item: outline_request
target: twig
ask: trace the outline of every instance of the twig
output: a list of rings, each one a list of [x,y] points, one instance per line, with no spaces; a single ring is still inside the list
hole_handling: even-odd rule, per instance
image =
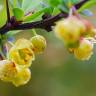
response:
[[[6,9],[7,17],[7,21],[10,22],[10,13],[9,9],[8,0],[6,0]]]

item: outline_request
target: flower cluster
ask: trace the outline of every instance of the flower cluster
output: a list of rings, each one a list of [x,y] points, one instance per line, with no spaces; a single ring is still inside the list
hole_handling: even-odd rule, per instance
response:
[[[65,45],[68,50],[69,51],[74,54],[75,57],[80,60],[89,60],[89,59],[93,53],[93,46],[95,42],[96,30],[91,23],[87,20],[83,19],[80,17],[73,15],[72,15],[67,18],[57,22],[55,27],[54,28],[54,32],[56,36],[62,40],[63,40]]]
[[[46,47],[46,41],[44,37],[40,35],[36,35],[34,36],[29,40],[23,38],[16,41],[10,49],[8,53],[8,58],[5,60],[0,61],[0,79],[6,82],[10,82],[14,84],[16,86],[24,85],[25,84],[30,80],[31,76],[31,72],[29,68],[31,65],[33,63],[31,62],[35,60],[35,54],[39,54],[43,52]]]

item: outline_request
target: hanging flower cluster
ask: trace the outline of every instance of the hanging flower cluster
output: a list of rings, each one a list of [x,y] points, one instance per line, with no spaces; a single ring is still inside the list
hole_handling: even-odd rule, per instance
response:
[[[46,47],[46,41],[44,37],[40,35],[36,35],[34,36],[29,40],[23,38],[16,41],[10,49],[8,53],[8,59],[0,61],[0,79],[7,82],[11,82],[16,86],[24,85],[25,84],[30,80],[31,76],[31,72],[29,68],[31,65],[33,60],[34,62],[35,58],[35,54],[39,54],[43,52]]]
[[[89,21],[78,16],[76,15],[78,14],[70,14],[68,18],[60,20],[61,21],[56,22],[56,26],[54,28],[54,32],[56,36],[62,40],[63,40],[64,43],[67,49],[73,54],[74,54],[75,57],[80,60],[89,60],[89,59],[93,53],[93,47],[95,42],[96,30],[93,26]]]
[[[52,31],[52,27],[53,25],[53,30],[56,36],[63,41],[65,46],[70,53],[74,54],[75,57],[79,60],[89,60],[93,53],[94,44],[96,43],[96,30],[94,27],[88,20],[81,18],[77,12],[87,15],[92,15],[90,10],[85,9],[90,7],[88,6],[93,6],[96,2],[95,0],[80,0],[80,3],[79,0],[54,0],[56,1],[51,0],[47,0],[46,2],[34,0],[32,0],[31,4],[27,3],[29,1],[25,0],[19,0],[21,1],[15,0],[9,0],[5,0],[6,2],[6,14],[7,18],[6,23],[2,26],[1,24],[0,31],[0,80],[14,84],[16,86],[27,84],[31,77],[31,72],[30,68],[32,64],[35,59],[35,55],[43,53],[45,48],[46,48],[46,41],[44,37],[40,35],[36,34],[34,28],[39,28],[43,29],[47,31]],[[15,43],[11,42],[9,43],[13,46],[9,49],[7,44],[5,42],[10,41],[14,39],[14,35],[19,32],[18,31],[22,30],[26,30],[28,29],[32,29],[34,36],[29,40],[22,38],[16,41]],[[9,4],[11,5],[11,9],[9,9]],[[10,14],[10,10],[12,11],[12,15]],[[33,3],[36,3],[34,7]],[[59,20],[61,19],[59,18],[65,18],[63,19]],[[69,12],[69,17],[68,14],[68,10]],[[53,23],[56,22],[56,24]],[[10,39],[12,39],[11,40],[7,40]],[[36,7],[39,6],[38,8]]]

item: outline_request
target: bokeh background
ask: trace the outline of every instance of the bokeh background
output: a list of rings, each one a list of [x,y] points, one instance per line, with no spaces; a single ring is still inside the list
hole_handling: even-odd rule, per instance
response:
[[[36,60],[33,63],[30,69],[31,69],[32,73],[32,77],[28,84],[24,85],[25,86],[16,87],[11,84],[0,81],[0,96],[96,96],[96,48],[94,45],[94,54],[89,61],[79,61],[74,58],[74,56],[67,52],[65,48],[63,42],[56,38],[53,32],[48,33],[43,30],[37,30],[37,33],[43,35],[47,40],[47,47],[43,54],[41,55],[36,56]],[[0,27],[5,23],[6,19],[5,5],[4,4],[5,0],[0,0],[0,7],[2,4],[3,10],[0,10]],[[17,39],[22,38],[24,37],[29,39],[32,33],[26,30],[19,33],[14,37]],[[91,10],[93,11],[94,15],[95,16],[87,17],[83,17],[89,19],[95,26],[96,17],[96,13],[95,8],[94,6]]]

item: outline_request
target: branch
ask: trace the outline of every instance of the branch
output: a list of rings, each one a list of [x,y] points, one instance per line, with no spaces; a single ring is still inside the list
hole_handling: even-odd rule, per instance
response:
[[[18,24],[13,25],[15,24],[11,25],[13,26],[8,25],[8,22],[7,25],[3,26],[0,30],[1,35],[2,34],[6,34],[5,33],[11,30],[25,30],[35,28],[40,28],[44,29],[48,31],[51,31],[51,26],[54,25],[55,22],[61,18],[66,17],[67,17],[67,14],[59,13],[61,14],[59,14],[55,16],[53,16],[51,17],[40,21],[28,23],[16,25]]]
[[[40,21],[32,22],[31,23],[19,24],[15,22],[16,23],[12,22],[14,23],[10,25],[9,23],[9,26],[7,22],[1,29],[0,27],[0,33],[3,34],[4,34],[9,31],[14,30],[25,30],[35,28],[40,28],[44,29],[48,31],[49,31],[53,30],[51,28],[52,25],[53,27],[54,23],[62,18],[69,16],[68,15],[68,14],[64,12],[62,13],[61,13],[55,16],[52,16],[48,18],[44,19]],[[79,9],[82,5],[88,1],[89,0],[84,0],[75,5],[76,9]]]
[[[10,22],[10,14],[9,9],[8,0],[6,0],[6,9],[7,17],[7,21]]]

